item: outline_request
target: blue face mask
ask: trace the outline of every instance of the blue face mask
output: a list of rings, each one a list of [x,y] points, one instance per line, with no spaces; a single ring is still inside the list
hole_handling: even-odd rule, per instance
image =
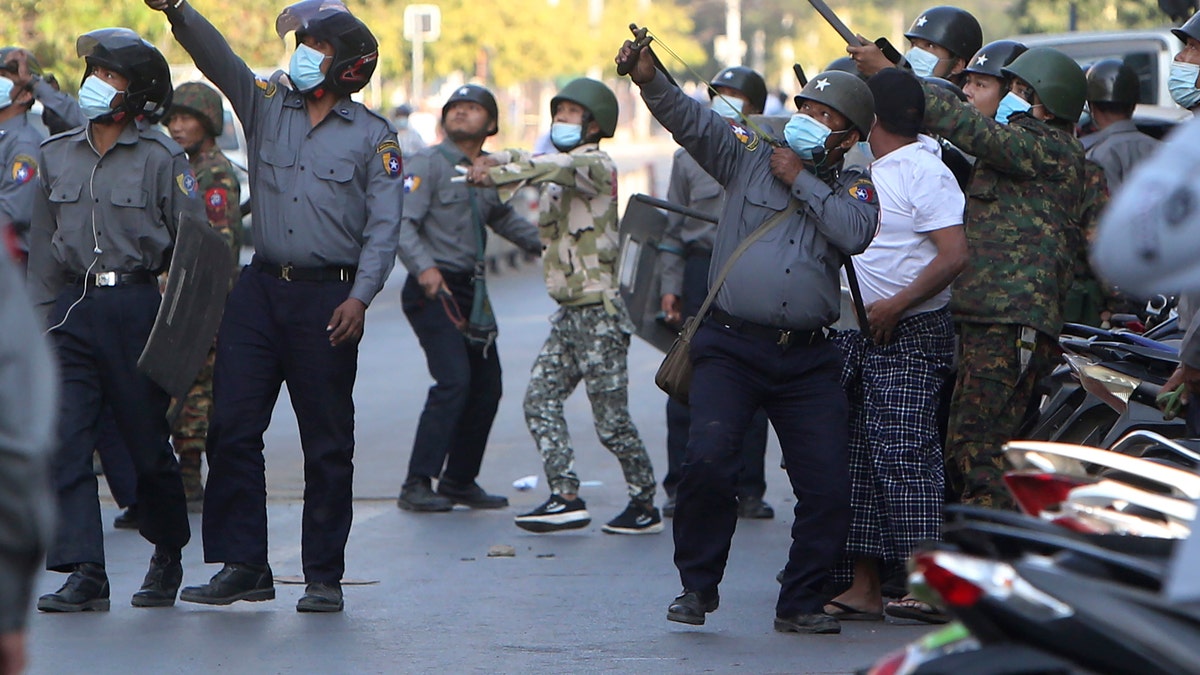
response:
[[[103,117],[113,112],[112,102],[117,95],[122,93],[93,74],[86,79],[79,90],[78,99],[81,110],[87,119],[94,120]]]
[[[1010,91],[1001,99],[996,113],[994,119],[1002,124],[1008,124],[1011,115],[1018,113],[1028,112],[1032,107],[1029,103],[1014,93]]]
[[[712,99],[711,109],[722,117],[733,119],[738,119],[744,107],[744,103],[741,99],[718,95]]]
[[[327,57],[320,52],[301,43],[296,49],[291,58],[288,72],[290,80],[299,92],[306,93],[316,88],[325,81],[325,74],[321,72],[321,66]]]
[[[13,103],[11,96],[14,86],[13,81],[8,79],[7,77],[0,77],[0,109],[6,108]]]
[[[805,159],[813,159],[815,149],[825,147],[825,142],[832,133],[831,129],[805,113],[799,113],[792,116],[786,125],[784,131],[784,136],[788,145],[796,154]]]
[[[1184,108],[1191,109],[1200,104],[1200,91],[1197,87],[1197,80],[1200,75],[1200,65],[1187,63],[1173,62],[1169,72],[1169,90],[1174,100]]]
[[[936,68],[941,59],[934,53],[918,47],[914,47],[905,54],[905,59],[910,65],[914,73],[920,77],[928,77],[933,75]]]
[[[582,125],[557,122],[553,122],[550,135],[552,144],[560,151],[566,152],[574,148],[580,144],[582,139]]]

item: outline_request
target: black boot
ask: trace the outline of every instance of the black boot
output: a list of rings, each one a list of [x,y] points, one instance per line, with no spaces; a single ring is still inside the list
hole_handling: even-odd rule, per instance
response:
[[[109,585],[104,567],[97,563],[81,563],[77,564],[65,583],[58,591],[40,597],[37,604],[38,610],[46,612],[110,611],[110,595]]]
[[[443,478],[438,481],[437,494],[473,509],[494,509],[507,507],[510,503],[505,496],[489,494],[475,482],[465,483],[460,483],[451,479]]]
[[[694,625],[703,625],[705,621],[705,615],[714,611],[719,608],[719,598],[716,592],[709,594],[703,594],[699,592],[686,589],[669,605],[667,620]]]
[[[307,584],[305,593],[299,600],[297,606],[297,612],[341,612],[344,606],[342,589],[339,583],[314,582]]]
[[[445,512],[453,509],[453,501],[446,497],[435,493],[432,488],[430,477],[409,477],[403,486],[397,502],[399,508],[412,511],[423,512]]]
[[[183,574],[180,550],[157,547],[150,561],[150,565],[142,586],[132,597],[131,604],[136,607],[169,607],[174,605]]]
[[[271,600],[275,598],[272,573],[269,566],[235,563],[227,563],[206,585],[185,587],[179,596],[182,601],[213,605],[228,605],[240,600],[253,602]]]

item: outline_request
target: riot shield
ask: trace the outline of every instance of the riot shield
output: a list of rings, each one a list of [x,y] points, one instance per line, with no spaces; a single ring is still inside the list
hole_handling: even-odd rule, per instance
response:
[[[646,195],[636,194],[629,200],[620,224],[620,248],[619,269],[620,291],[635,326],[637,335],[665,353],[676,338],[678,331],[666,325],[661,319],[661,270],[658,260],[660,253],[659,246],[667,224],[667,217],[658,209],[646,202]]]
[[[221,236],[201,217],[186,212],[180,222],[166,288],[154,325],[138,362],[138,369],[178,401],[183,400],[204,363],[220,323],[233,269],[233,262],[228,246]]]

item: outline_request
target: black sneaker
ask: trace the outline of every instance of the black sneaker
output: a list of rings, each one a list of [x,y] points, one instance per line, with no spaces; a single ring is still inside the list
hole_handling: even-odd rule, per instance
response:
[[[222,569],[212,577],[209,583],[199,586],[186,587],[178,594],[181,601],[212,605],[228,605],[240,600],[253,602],[271,600],[275,599],[275,592],[271,570],[268,565],[256,565],[233,563],[226,563]]]
[[[515,522],[518,527],[536,533],[542,533],[586,527],[591,522],[590,515],[586,509],[585,502],[579,498],[568,501],[559,495],[554,494],[544,503],[530,512],[516,516]]]
[[[458,503],[474,509],[495,509],[507,507],[510,503],[505,496],[489,494],[475,482],[465,483],[460,483],[451,479],[443,478],[438,481],[437,494]]]
[[[42,595],[37,602],[37,610],[44,612],[110,611],[110,598],[109,585],[104,568],[97,563],[82,563],[77,565],[64,584],[59,590],[53,593]]]
[[[738,517],[744,519],[773,519],[775,514],[773,507],[759,497],[738,497]]]
[[[431,486],[431,479],[427,477],[413,477],[406,481],[396,503],[400,509],[418,512],[444,512],[453,510],[454,502],[450,499],[434,492]]]
[[[651,504],[644,504],[631,500],[623,512],[602,527],[602,531],[613,534],[653,534],[662,532],[664,528],[658,509]]]

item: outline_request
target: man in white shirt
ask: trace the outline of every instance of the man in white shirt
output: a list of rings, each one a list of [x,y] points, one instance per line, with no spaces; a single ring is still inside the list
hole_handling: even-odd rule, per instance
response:
[[[938,142],[920,134],[924,115],[924,96],[918,79],[903,71],[888,68],[867,81],[876,100],[876,119],[869,138],[874,159],[870,168],[880,205],[880,230],[866,250],[853,259],[867,314],[869,330],[841,331],[835,338],[844,356],[843,382],[850,404],[850,453],[853,517],[844,557],[846,569],[853,565],[853,585],[826,606],[826,612],[842,619],[882,620],[883,610],[879,563],[904,563],[918,541],[939,538],[943,492],[943,450],[936,420],[940,392],[951,369],[954,333],[948,306],[951,282],[967,264],[968,248],[963,228],[965,198],[949,168],[941,161]],[[888,614],[925,620],[938,619],[935,608],[908,598],[887,605]]]

